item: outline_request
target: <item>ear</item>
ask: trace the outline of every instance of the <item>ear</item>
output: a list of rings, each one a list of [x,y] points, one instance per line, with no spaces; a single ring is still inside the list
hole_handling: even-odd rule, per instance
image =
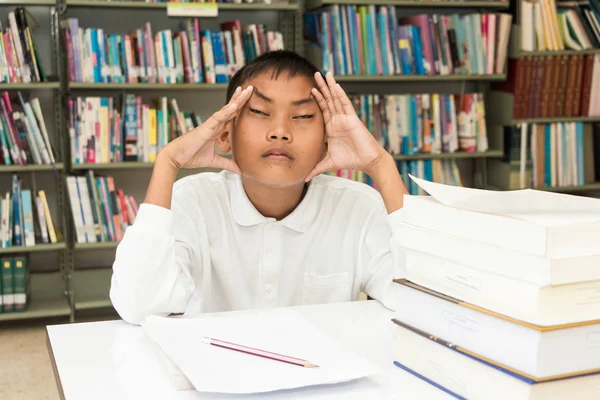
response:
[[[219,136],[216,140],[218,150],[222,153],[229,153],[232,148],[231,142],[232,134],[233,124],[230,120],[225,129]]]
[[[326,155],[327,157],[328,149],[328,143],[326,139],[324,142],[323,148],[321,161],[322,160],[325,159]]]

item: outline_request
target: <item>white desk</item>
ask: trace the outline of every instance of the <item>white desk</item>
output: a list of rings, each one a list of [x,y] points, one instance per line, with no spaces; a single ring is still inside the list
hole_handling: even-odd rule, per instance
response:
[[[394,332],[399,328],[390,321],[394,314],[375,301],[358,302],[296,307],[292,307],[323,331],[382,368],[386,372],[376,376],[342,384],[305,388],[298,390],[239,397],[201,393],[196,391],[177,391],[173,389],[155,355],[149,348],[149,339],[141,327],[130,325],[123,321],[114,321],[57,325],[47,327],[49,351],[53,360],[59,389],[63,398],[68,400],[165,399],[296,399],[300,398],[321,399],[367,400],[396,399],[454,399],[439,390],[393,365],[395,359]],[[241,313],[256,314],[261,311],[254,310]]]

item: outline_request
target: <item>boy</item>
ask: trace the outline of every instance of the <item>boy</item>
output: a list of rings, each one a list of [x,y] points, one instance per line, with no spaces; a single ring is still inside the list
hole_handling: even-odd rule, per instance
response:
[[[218,312],[222,311],[356,300],[361,290],[385,303],[385,295],[392,286],[393,269],[403,261],[392,252],[392,235],[389,220],[402,205],[403,195],[407,193],[393,160],[361,122],[348,98],[330,73],[324,78],[307,60],[290,51],[275,51],[261,56],[238,71],[229,84],[226,105],[199,126],[168,144],[157,157],[147,192],[134,224],[128,229],[116,252],[110,295],[114,306],[124,320],[137,325],[149,314]],[[379,192],[364,184],[320,173],[339,169],[362,170],[373,178]],[[220,173],[201,173],[175,181],[179,168],[222,168]],[[215,145],[223,154],[231,151],[232,159],[222,158],[215,151]]]

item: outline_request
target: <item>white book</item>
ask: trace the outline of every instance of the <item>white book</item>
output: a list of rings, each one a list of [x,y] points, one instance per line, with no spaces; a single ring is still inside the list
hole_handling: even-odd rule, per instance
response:
[[[600,280],[600,254],[593,255],[550,258],[510,249],[494,244],[485,243],[414,226],[403,222],[397,222],[394,227],[395,233],[400,238],[399,243],[405,248],[434,255],[472,268],[518,280],[540,287],[577,283],[588,281]]]
[[[413,327],[498,363],[537,379],[546,379],[552,377],[579,374],[593,370],[600,371],[600,320],[594,323],[578,326],[566,325],[550,327],[543,327],[508,318],[502,316],[424,288],[405,280],[400,280],[394,300],[397,319]],[[403,306],[407,304],[414,305],[410,307]]]
[[[460,398],[474,400],[597,400],[600,389],[600,374],[590,375],[582,377],[538,383],[534,383],[507,371],[490,366],[476,359],[465,355],[455,350],[402,327],[398,326],[394,334],[396,356],[394,361],[399,363],[411,373],[421,379],[427,379],[442,387],[444,391],[449,391]]]
[[[79,243],[86,243],[87,241],[86,232],[84,222],[84,216],[81,207],[81,201],[78,193],[76,177],[74,176],[67,176],[67,186],[69,197],[70,205],[73,217],[73,222],[74,222],[77,241]]]
[[[37,119],[43,140],[47,149],[51,164],[55,164],[55,159],[52,151],[52,147],[50,143],[49,138],[44,119],[39,100],[37,97],[31,99],[30,103],[34,114]]]
[[[528,189],[512,191],[488,191],[440,184],[412,177],[432,196],[404,196],[403,211],[399,214],[403,221],[409,224],[475,241],[491,244],[536,255],[553,258],[558,257],[591,255],[600,253],[600,200],[591,198]]]
[[[93,217],[92,207],[89,195],[89,190],[86,178],[85,176],[77,176],[76,179],[77,185],[79,192],[79,197],[83,214],[84,220],[84,228],[88,243],[93,243],[97,242],[97,239],[95,231],[95,223]]]
[[[470,267],[460,263],[422,252],[405,249],[405,270],[407,279],[422,286],[455,298],[504,315],[511,318],[542,326],[551,326],[600,320],[600,281],[596,281],[567,285],[540,287],[536,285],[492,272]]]

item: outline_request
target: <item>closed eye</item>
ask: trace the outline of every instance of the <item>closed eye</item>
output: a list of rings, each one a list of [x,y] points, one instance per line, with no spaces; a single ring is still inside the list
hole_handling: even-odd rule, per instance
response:
[[[250,110],[251,112],[256,114],[265,116],[269,116],[268,114],[260,110],[252,108],[250,108]]]
[[[307,115],[303,115],[294,117],[294,119],[309,119],[314,117],[314,114],[305,114]]]

